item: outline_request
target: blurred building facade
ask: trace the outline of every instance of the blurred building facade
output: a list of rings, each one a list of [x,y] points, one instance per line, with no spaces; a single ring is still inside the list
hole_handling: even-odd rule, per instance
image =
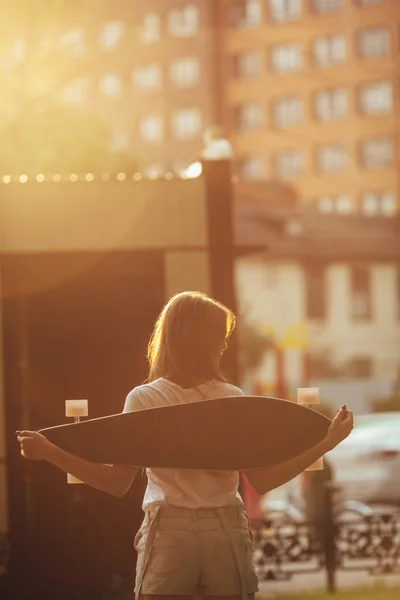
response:
[[[246,206],[239,210],[237,230],[238,241],[243,249],[236,266],[237,293],[241,316],[255,329],[269,337],[276,345],[278,352],[271,350],[255,371],[249,373],[249,385],[257,381],[266,391],[274,393],[280,390],[277,379],[281,376],[286,394],[295,393],[298,386],[320,385],[323,398],[335,405],[343,405],[343,397],[350,398],[355,412],[369,412],[375,399],[393,393],[400,362],[400,219],[369,219],[362,215],[321,215],[317,213],[289,211],[277,217],[276,212]],[[254,252],[248,252],[248,243],[254,245]]]
[[[399,182],[396,167],[399,161],[399,47],[400,3],[396,0],[153,0],[111,3],[102,0],[96,3],[96,15],[88,2],[84,14],[76,24],[70,22],[57,32],[59,44],[76,57],[76,72],[60,92],[60,101],[72,104],[85,104],[113,124],[109,150],[117,152],[133,146],[147,174],[155,176],[185,167],[199,155],[202,145],[202,134],[208,126],[222,123],[233,145],[237,176],[246,180],[276,179],[291,182],[304,202],[326,213],[360,211],[370,215],[393,215],[398,208]],[[24,40],[17,37],[6,58],[10,62],[23,60]]]
[[[325,212],[338,212],[344,214],[357,210],[369,214],[394,214],[398,200],[398,180],[399,110],[398,93],[400,4],[395,0],[274,0],[259,2],[249,0],[245,2],[225,2],[225,18],[230,24],[223,37],[224,90],[223,95],[234,149],[240,162],[239,173],[253,177],[275,178],[292,181],[303,201]]]

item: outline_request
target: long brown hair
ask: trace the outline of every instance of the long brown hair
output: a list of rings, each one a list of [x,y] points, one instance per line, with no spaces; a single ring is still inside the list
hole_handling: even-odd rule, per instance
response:
[[[148,346],[148,359],[150,367],[148,381],[153,381],[161,377],[165,377],[184,387],[194,387],[200,382],[212,379],[226,380],[219,367],[219,357],[224,347],[225,342],[232,332],[236,323],[235,315],[224,305],[200,292],[187,291],[173,296],[163,309],[158,318]]]

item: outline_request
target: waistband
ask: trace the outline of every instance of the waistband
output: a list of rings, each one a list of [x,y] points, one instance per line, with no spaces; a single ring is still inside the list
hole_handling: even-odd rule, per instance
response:
[[[218,518],[221,512],[229,519],[238,521],[243,514],[243,510],[241,507],[233,506],[229,506],[191,509],[184,507],[179,507],[171,505],[165,505],[158,508],[150,509],[148,511],[152,517],[157,511],[159,518],[184,518],[193,520]]]

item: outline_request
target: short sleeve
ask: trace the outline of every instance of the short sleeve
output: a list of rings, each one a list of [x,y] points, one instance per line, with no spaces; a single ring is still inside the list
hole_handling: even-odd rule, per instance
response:
[[[134,388],[127,396],[125,402],[123,413],[137,411],[142,410],[145,408],[142,403],[140,396],[140,392],[138,388]]]
[[[232,384],[231,386],[230,384],[230,395],[233,396],[244,396],[245,394],[242,389]]]

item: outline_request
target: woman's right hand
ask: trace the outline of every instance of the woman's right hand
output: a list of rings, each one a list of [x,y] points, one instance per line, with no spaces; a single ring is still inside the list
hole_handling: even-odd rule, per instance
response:
[[[39,433],[34,431],[16,431],[17,439],[21,447],[21,454],[24,458],[32,460],[47,460],[53,448],[55,447],[46,437]]]

